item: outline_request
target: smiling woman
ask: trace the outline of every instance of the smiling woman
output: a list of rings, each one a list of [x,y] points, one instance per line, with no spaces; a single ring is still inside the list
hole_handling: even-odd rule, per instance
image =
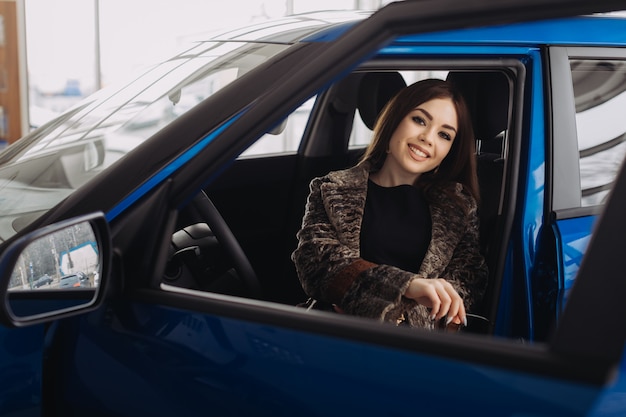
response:
[[[302,227],[298,234],[299,245],[292,256],[305,292],[322,305],[330,305],[332,310],[394,323],[426,328],[445,327],[451,324],[467,326],[467,311],[480,302],[486,283],[487,271],[484,259],[478,251],[477,180],[474,159],[474,139],[468,110],[463,98],[449,82],[427,78],[401,90],[384,108],[374,128],[374,138],[360,163],[355,168],[331,173],[312,181]]]

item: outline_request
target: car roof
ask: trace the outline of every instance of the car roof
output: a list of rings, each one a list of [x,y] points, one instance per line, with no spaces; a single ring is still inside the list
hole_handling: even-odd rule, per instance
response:
[[[513,24],[465,29],[399,37],[394,43],[448,43],[457,45],[470,44],[476,44],[537,45],[541,44],[560,45],[599,45],[614,46],[626,44],[626,18],[620,16],[606,15],[593,15]]]
[[[513,24],[403,36],[396,39],[394,43],[422,43],[485,44],[530,45],[541,44],[564,45],[626,45],[626,19],[623,15],[604,14]],[[324,11],[288,16],[225,32],[201,41],[229,41],[291,44],[301,42],[324,42],[334,40],[357,23],[371,15],[373,11]]]

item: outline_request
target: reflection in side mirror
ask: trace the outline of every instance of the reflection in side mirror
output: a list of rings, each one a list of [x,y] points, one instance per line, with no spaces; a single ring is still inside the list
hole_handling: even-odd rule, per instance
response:
[[[3,309],[9,324],[18,325],[39,321],[51,317],[55,318],[93,306],[99,298],[102,274],[108,260],[108,227],[102,214],[97,214],[63,222],[37,231],[23,237],[5,250],[0,263],[2,274],[4,301]]]
[[[63,289],[68,290],[82,288],[97,287],[100,267],[99,262],[98,248],[94,231],[90,223],[85,221],[71,227],[54,232],[31,242],[22,252],[13,271],[8,287],[8,291],[55,290]]]

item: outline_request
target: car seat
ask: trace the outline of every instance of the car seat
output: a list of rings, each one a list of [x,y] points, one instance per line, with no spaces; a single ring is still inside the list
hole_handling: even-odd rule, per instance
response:
[[[400,73],[393,71],[387,72],[370,72],[365,74],[361,80],[359,87],[357,103],[357,107],[362,120],[369,129],[373,130],[376,121],[381,111],[391,98],[399,91],[407,85]]]
[[[504,167],[504,156],[505,137],[508,125],[509,115],[509,80],[503,72],[450,72],[447,79],[459,89],[467,102],[472,120],[477,144],[477,166],[481,200],[480,209],[481,235],[481,247],[486,254],[489,250],[499,211]]]
[[[489,319],[492,327],[497,307],[498,281],[493,275],[498,261],[499,223],[501,204],[502,187],[506,154],[506,136],[508,128],[510,109],[510,97],[511,83],[504,72],[491,71],[455,72],[448,73],[447,80],[453,83],[462,93],[467,103],[472,118],[477,147],[477,168],[481,202],[479,208],[481,249],[489,267],[490,273],[488,284],[483,300],[483,305],[475,310]]]

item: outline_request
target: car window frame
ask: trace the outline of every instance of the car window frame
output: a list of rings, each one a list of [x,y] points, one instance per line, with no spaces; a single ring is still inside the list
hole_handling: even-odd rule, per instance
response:
[[[481,336],[460,334],[456,340],[434,337],[427,332],[407,332],[402,329],[389,326],[373,327],[370,320],[354,317],[318,312],[313,312],[288,306],[249,299],[199,291],[178,288],[170,292],[144,288],[136,288],[133,295],[136,301],[154,303],[187,309],[208,314],[214,314],[295,329],[301,331],[310,331],[324,335],[335,336],[395,348],[440,356],[450,356],[460,360],[517,370],[521,370],[551,377],[564,378],[596,384],[602,383],[606,377],[606,367],[599,367],[595,361],[580,365],[579,359],[555,357],[549,353],[549,344],[539,343],[532,346],[519,344],[513,340],[499,340]],[[514,108],[514,113],[518,113],[518,122],[515,128],[522,132],[521,119],[522,106],[520,101]],[[525,101],[525,83],[518,83],[516,95],[518,100]],[[516,145],[521,147],[520,140]]]
[[[454,55],[439,46],[427,46],[419,45],[420,54],[406,54],[404,58],[386,56],[384,52],[363,63],[352,72],[436,70],[444,69],[469,70],[494,70],[506,72],[513,85],[510,96],[509,130],[503,152],[504,161],[502,185],[498,210],[499,220],[493,233],[500,236],[500,242],[507,242],[511,239],[516,206],[515,201],[519,191],[520,165],[522,157],[525,103],[528,99],[526,91],[527,85],[532,85],[532,71],[529,67],[529,54],[535,47],[523,47],[493,46],[493,53],[485,54],[483,45],[468,45],[459,47]],[[503,283],[509,247],[504,244],[492,249],[491,259],[496,259],[490,263],[490,277],[493,281],[492,295],[486,307],[491,323],[495,323],[496,315],[500,301],[500,293]],[[311,141],[311,136],[316,135],[320,128],[319,116],[320,112],[317,106],[324,108],[329,94],[321,93],[317,104],[302,142],[301,154],[305,157],[326,157],[335,147],[331,142]],[[364,151],[364,148],[347,148],[348,153],[354,154]],[[361,117],[355,113],[354,118]]]
[[[227,305],[233,307],[238,306],[231,312],[238,316],[245,310],[254,311],[259,312],[259,308],[266,313],[265,319],[269,320],[275,324],[288,327],[291,325],[299,329],[305,328],[312,330],[310,326],[312,324],[310,320],[313,317],[320,320],[320,326],[316,330],[328,334],[338,335],[332,330],[337,323],[337,317],[318,316],[302,314],[298,310],[285,312],[278,306],[273,306],[269,308],[263,308],[263,302],[258,303],[243,299],[225,297],[214,294],[208,294],[191,291],[182,291],[176,296],[172,294],[160,294],[159,298],[171,299],[180,297],[185,300],[185,305],[189,306],[190,302],[203,312],[217,312],[213,309],[219,305],[224,309]],[[544,352],[545,345],[537,344],[538,350],[531,355],[534,359],[529,362],[523,360],[519,361],[511,360],[517,355],[521,355],[520,359],[528,353],[522,349],[522,352],[517,352],[513,357],[509,356],[513,352],[510,349],[514,342],[507,342],[495,348],[500,354],[488,355],[491,357],[499,356],[500,358],[507,357],[500,365],[511,362],[520,363],[524,363],[523,368],[527,370],[531,369],[539,371],[539,368],[549,369],[548,374],[554,375],[555,367],[559,367],[558,363],[562,364],[560,360],[553,363],[549,357],[543,357],[542,352]],[[380,344],[380,334],[377,336],[370,334],[364,335],[357,330],[360,328],[353,319],[346,317],[349,323],[346,327],[340,325],[341,331],[339,332],[342,336],[354,339],[371,341],[375,338]],[[481,340],[480,343],[466,345],[471,346],[475,349],[470,349],[476,356],[472,355],[471,360],[485,361],[478,356],[484,356],[484,352],[481,347],[484,341],[487,345],[491,342]],[[400,344],[405,348],[416,345],[405,341]],[[594,364],[588,368],[585,366],[586,372],[596,372],[591,370],[596,365]],[[392,337],[389,341],[385,340],[384,345],[389,346],[395,344],[391,341]],[[588,373],[584,380],[594,379]],[[368,333],[378,333],[373,331],[369,328]],[[422,344],[419,351],[423,352],[422,348],[426,349]],[[249,112],[241,117],[251,116]],[[278,317],[273,315],[279,311]],[[537,366],[540,361],[542,366]],[[396,335],[400,337],[407,335]],[[257,314],[257,319],[261,318]],[[341,321],[345,318],[341,316]],[[389,329],[384,329],[385,333]],[[539,360],[539,362],[534,362],[534,360]],[[438,344],[435,340],[434,345]],[[223,312],[221,308],[217,309]],[[462,342],[468,342],[467,339]],[[479,355],[477,352],[483,352]],[[278,320],[274,322],[272,319]]]

